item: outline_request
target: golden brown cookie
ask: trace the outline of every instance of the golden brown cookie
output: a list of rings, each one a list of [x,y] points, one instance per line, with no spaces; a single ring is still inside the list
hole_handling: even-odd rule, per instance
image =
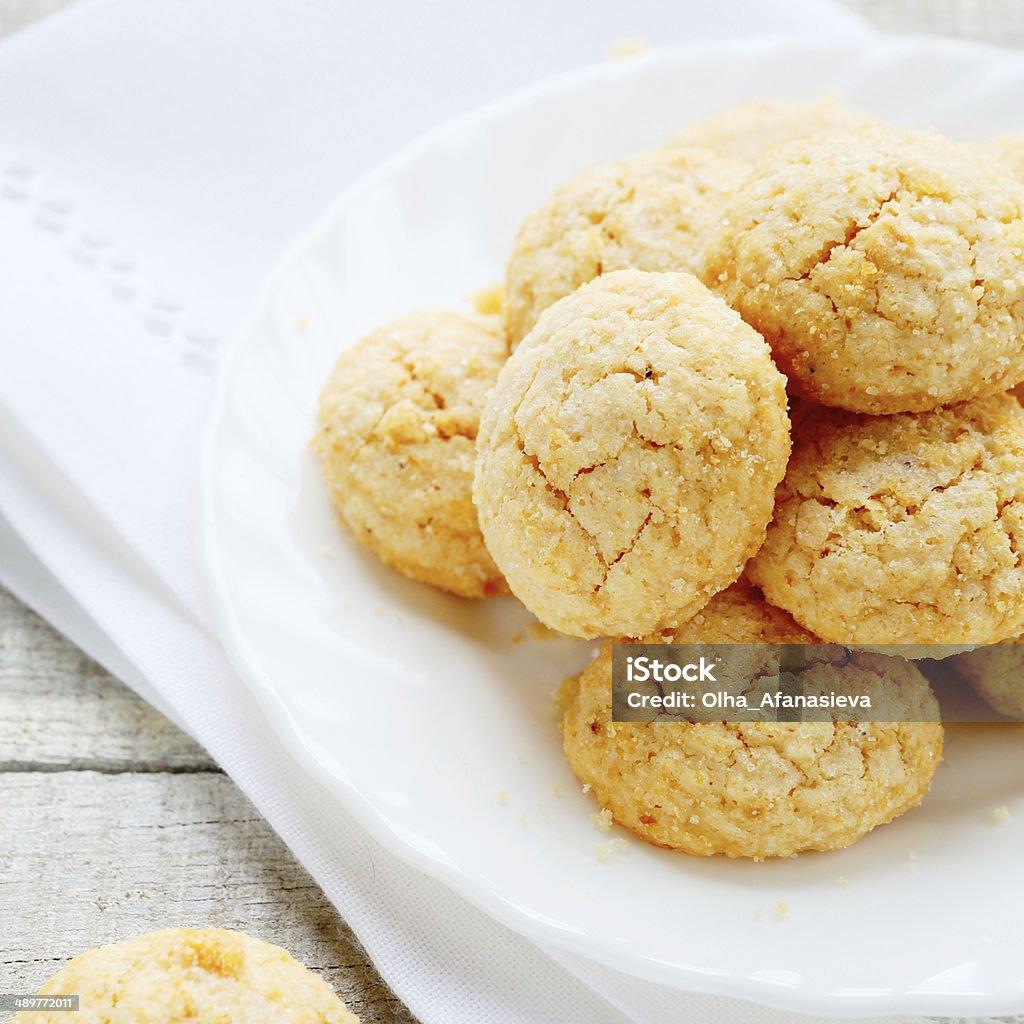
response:
[[[953,645],[931,644],[850,644],[851,649],[870,651],[890,656],[906,658],[912,660],[943,660],[957,654],[972,650],[977,645],[969,644],[957,644]]]
[[[646,638],[644,642],[660,642],[678,644],[818,644],[818,638],[798,624],[789,613],[768,603],[762,592],[744,576],[713,597],[696,615],[665,634]]]
[[[326,983],[282,949],[242,933],[219,929],[199,930],[173,929],[147,934],[93,950],[76,957],[41,988],[39,995],[79,994],[80,1012],[24,1012],[15,1016],[16,1024],[135,1024],[283,1024],[358,1024],[358,1018],[351,1014]]]
[[[735,583],[715,596],[696,616],[665,634],[646,638],[641,642],[683,644],[793,644],[812,645],[823,644],[822,640],[804,628],[787,612],[769,603],[759,589],[744,575]],[[913,660],[943,659],[968,649],[973,645],[865,645],[856,645],[856,649]]]
[[[786,612],[769,604],[758,589],[742,576],[736,582],[716,595],[693,617],[677,627],[637,640],[641,644],[667,644],[700,645],[700,653],[722,666],[729,680],[719,677],[719,687],[734,694],[747,693],[752,701],[757,699],[747,681],[778,672],[779,662],[766,645],[819,643],[816,637],[804,629]],[[699,706],[685,713],[687,719],[699,721],[721,720],[722,714],[718,709],[705,710]],[[631,691],[652,695],[660,691],[656,680],[642,685],[635,682],[628,687]],[[677,688],[689,690],[699,701],[704,687],[681,685]],[[649,715],[642,713],[635,717],[639,720],[647,720]]]
[[[748,566],[748,574],[771,602],[788,610],[800,623],[828,642],[848,644],[989,644],[1018,634],[1024,621],[1024,409],[1008,395],[997,395],[930,412],[871,417],[822,408],[800,418],[787,475],[777,494],[775,516],[762,549]]]
[[[818,722],[802,723],[611,722],[611,643],[605,643],[597,659],[568,690],[562,729],[565,754],[576,776],[594,793],[601,808],[610,811],[614,820],[650,843],[701,856],[720,855],[761,859],[845,847],[921,802],[941,759],[943,728],[937,722],[938,706],[926,680],[910,662],[856,651],[839,667],[824,661],[811,672],[843,675],[847,687],[865,689],[884,687],[899,693],[908,717],[937,720],[895,724]]]
[[[828,405],[874,414],[924,410],[1013,387],[1024,378],[1024,186],[977,148],[926,133],[877,127],[855,131],[831,132],[775,148],[763,157],[723,210],[719,233],[709,238],[702,278],[765,336],[794,393]]]
[[[986,647],[952,658],[949,663],[958,676],[967,682],[999,713],[1014,719],[1024,720],[1024,634],[993,646]]]
[[[482,418],[473,494],[488,547],[515,595],[548,626],[573,636],[643,635],[687,620],[740,574],[745,561],[759,548],[790,449],[783,377],[773,367],[765,341],[691,275],[621,271],[604,275],[548,309],[504,367]]]
[[[507,592],[503,580],[484,545],[471,496],[475,443],[481,410],[508,353],[498,318],[466,315],[440,310],[419,310],[379,327],[341,354],[322,393],[313,445],[339,516],[356,538],[389,566],[414,579],[469,598]]]
[[[698,145],[712,151],[721,156],[744,163],[753,163],[766,151],[780,144],[817,135],[830,130],[859,128],[872,124],[873,120],[868,114],[838,102],[834,97],[826,96],[811,101],[765,100],[749,102],[722,111],[688,126],[672,140],[672,144]]]
[[[507,267],[505,318],[507,333],[513,347],[526,335],[544,309],[602,273],[623,269],[658,271],[695,271],[700,263],[703,235],[716,219],[725,198],[746,172],[742,166],[694,147],[677,147],[646,153],[585,171],[529,216],[518,232]]]

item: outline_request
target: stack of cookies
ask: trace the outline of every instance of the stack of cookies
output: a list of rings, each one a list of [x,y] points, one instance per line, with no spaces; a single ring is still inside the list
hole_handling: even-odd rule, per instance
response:
[[[928,682],[916,666],[877,650],[898,643],[913,657],[945,657],[1001,710],[1023,713],[1016,648],[974,651],[1024,634],[1024,409],[1011,391],[1024,381],[1024,140],[1006,136],[981,146],[888,126],[832,101],[750,104],[691,126],[661,149],[586,171],[527,218],[512,247],[500,316],[420,310],[379,329],[342,354],[324,390],[314,445],[342,522],[387,564],[414,578],[468,598],[511,592],[547,626],[571,636],[608,639],[596,661],[562,691],[564,748],[573,770],[615,820],[652,843],[687,852],[760,858],[842,847],[921,802],[941,758],[942,729]],[[909,712],[905,723],[616,723],[611,720],[610,643],[612,639],[697,643],[830,643],[860,648],[828,668],[864,683],[891,678]],[[1011,673],[992,685],[992,658]]]

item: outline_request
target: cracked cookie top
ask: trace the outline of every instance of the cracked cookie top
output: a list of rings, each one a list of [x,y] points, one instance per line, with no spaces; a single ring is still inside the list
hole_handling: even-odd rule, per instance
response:
[[[912,721],[896,723],[759,723],[685,722],[621,723],[611,721],[611,643],[606,643],[586,672],[563,687],[563,747],[571,768],[615,821],[648,842],[699,856],[721,855],[762,859],[845,847],[921,802],[941,759],[943,728],[937,721],[939,708],[926,679],[912,663],[865,652],[844,653],[837,665],[826,659],[809,667],[810,678],[826,690],[840,688],[856,692],[887,692]]]
[[[816,407],[796,417],[793,455],[776,500],[775,515],[763,547],[748,567],[748,574],[766,596],[827,642],[847,644],[990,644],[1024,631],[1024,409],[1009,395],[997,395],[930,412],[874,417]]]
[[[642,635],[673,626],[695,615],[713,595],[738,578],[746,561],[760,546],[790,450],[784,379],[773,366],[765,341],[691,275],[621,271],[602,276],[549,308],[503,369],[482,418],[473,493],[487,545],[516,596],[548,626],[574,636]]]
[[[235,1021],[256,1024],[360,1024],[320,977],[292,958],[284,949],[240,932],[222,929],[201,930],[178,928],[149,933],[83,953],[72,960],[42,987],[40,995],[80,994],[80,1010],[72,1019],[84,1024],[177,1024],[183,1022]],[[16,1016],[14,1024],[58,1024],[72,1016],[65,1012],[25,1012]]]
[[[418,310],[374,330],[340,356],[321,395],[316,432],[312,443],[338,513],[357,539],[390,566],[409,577],[462,596],[475,597],[507,592],[501,575],[484,546],[471,496],[476,437],[481,410],[508,352],[498,317],[468,316],[442,310]]]
[[[517,234],[507,268],[505,319],[508,336],[513,347],[526,335],[544,309],[602,273],[623,269],[658,271],[697,271],[701,256],[700,249],[705,232],[714,225],[721,205],[747,169],[702,149],[677,147],[653,151],[587,170],[557,191],[551,199],[528,216]]]
[[[689,125],[674,138],[671,144],[696,145],[710,150],[721,156],[745,163],[752,163],[772,147],[794,140],[807,138],[829,130],[858,128],[874,123],[868,114],[839,102],[834,97],[826,96],[814,100],[799,102],[778,99],[754,101],[732,107]]]
[[[827,405],[874,414],[924,410],[1007,389],[1024,379],[1024,186],[977,146],[952,142],[933,134],[873,126],[856,131],[836,131],[783,145],[767,153],[723,209],[717,235],[709,236],[702,278],[765,336],[796,394]]]

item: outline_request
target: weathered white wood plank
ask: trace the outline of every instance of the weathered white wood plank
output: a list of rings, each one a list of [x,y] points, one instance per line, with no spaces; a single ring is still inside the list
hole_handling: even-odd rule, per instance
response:
[[[862,14],[878,27],[893,32],[926,32],[956,36],[1008,46],[1024,45],[1024,7],[1019,0],[843,0],[847,5]],[[1024,128],[1023,124],[1017,126],[1017,130]]]
[[[0,770],[58,770],[68,768],[85,768],[103,771],[194,770],[214,768],[212,761],[199,746],[49,627],[0,587]]]

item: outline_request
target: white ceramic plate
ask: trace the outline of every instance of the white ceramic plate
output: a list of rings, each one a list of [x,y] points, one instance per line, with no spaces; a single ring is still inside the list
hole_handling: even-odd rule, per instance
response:
[[[1024,126],[1024,59],[1009,52],[933,40],[860,37],[857,41],[760,40],[683,48],[559,78],[438,129],[346,192],[295,246],[268,287],[226,365],[205,452],[205,546],[223,637],[236,666],[263,701],[283,741],[385,845],[526,935],[653,981],[819,1013],[1004,1013],[1024,1009],[1024,747],[1017,730],[978,729],[950,735],[947,761],[925,806],[846,851],[766,864],[693,859],[632,843],[603,861],[597,850],[610,839],[592,826],[593,799],[584,796],[564,763],[549,703],[558,681],[587,662],[592,644],[536,637],[514,600],[464,603],[406,581],[379,565],[338,530],[307,446],[318,389],[339,349],[376,323],[418,304],[466,305],[468,291],[500,278],[511,239],[521,217],[557,184],[585,166],[659,143],[689,120],[742,100],[768,96],[810,97],[829,90],[890,120],[973,138]],[[1010,807],[1008,824],[993,823],[994,807]]]

